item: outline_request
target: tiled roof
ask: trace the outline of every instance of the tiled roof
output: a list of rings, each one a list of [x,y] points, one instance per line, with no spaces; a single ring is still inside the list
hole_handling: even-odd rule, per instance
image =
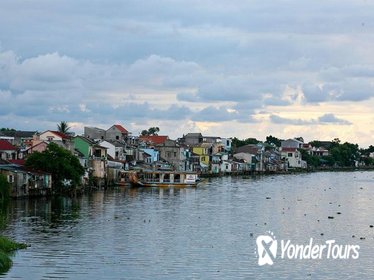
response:
[[[122,133],[128,133],[128,131],[121,125],[115,124],[117,125],[113,125]]]
[[[255,155],[259,152],[259,147],[255,146],[257,145],[251,144],[247,144],[249,145],[242,146],[235,149],[235,153],[247,153]]]
[[[150,136],[139,136],[140,140],[142,140],[146,142],[148,142],[155,145],[163,144],[168,138],[168,136],[164,136],[152,135]]]
[[[17,150],[16,147],[12,145],[12,144],[5,140],[0,140],[0,150],[12,150],[16,151]]]

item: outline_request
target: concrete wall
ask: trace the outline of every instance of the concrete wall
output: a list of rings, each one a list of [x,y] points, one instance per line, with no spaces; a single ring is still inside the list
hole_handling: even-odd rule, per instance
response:
[[[105,139],[106,131],[102,129],[94,127],[84,127],[84,136],[91,139]]]

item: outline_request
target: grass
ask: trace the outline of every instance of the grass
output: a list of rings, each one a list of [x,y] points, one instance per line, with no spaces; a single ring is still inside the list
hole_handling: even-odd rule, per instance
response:
[[[2,236],[0,236],[0,273],[3,273],[9,270],[12,264],[12,260],[10,259],[9,254],[14,251],[19,249],[23,249],[27,248],[27,245],[22,243],[18,243],[9,239],[9,238]]]

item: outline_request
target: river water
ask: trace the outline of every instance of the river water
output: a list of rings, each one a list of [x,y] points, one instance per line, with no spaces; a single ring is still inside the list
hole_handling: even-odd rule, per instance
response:
[[[67,198],[24,200],[12,201],[6,210],[7,224],[3,234],[31,245],[28,249],[17,251],[13,257],[13,267],[1,277],[7,279],[49,279],[53,278],[72,279],[350,279],[374,279],[374,228],[370,227],[374,222],[374,172],[327,172],[306,174],[268,176],[253,178],[230,177],[216,178],[202,182],[197,188],[167,189],[154,188],[146,189],[124,188],[107,191],[100,191],[74,199]],[[281,240],[289,240],[294,244],[308,244],[312,237],[315,244],[324,244],[328,240],[335,240],[337,244],[360,245],[358,259],[326,259],[281,259],[279,249],[273,265],[258,266],[256,237],[269,231],[273,232],[280,247]]]

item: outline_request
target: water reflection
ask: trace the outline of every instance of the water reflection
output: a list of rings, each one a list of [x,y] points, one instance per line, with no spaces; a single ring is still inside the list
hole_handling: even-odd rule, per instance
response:
[[[109,191],[100,191],[74,199],[66,198],[23,200],[13,201],[4,211],[4,221],[8,224],[3,231],[17,240],[32,244],[29,249],[17,252],[14,258],[14,265],[5,278],[45,279],[56,277],[75,279],[223,279],[249,278],[282,279],[329,278],[353,276],[363,278],[372,277],[371,260],[374,254],[372,221],[374,189],[374,172],[357,173],[323,173],[251,178],[229,177],[206,180],[196,188],[121,188]],[[255,252],[255,237],[271,229],[280,238],[302,243],[311,237],[321,242],[330,238],[338,240],[340,244],[353,244],[358,242],[362,248],[360,258],[355,262],[348,260],[340,262],[291,262],[281,261],[272,267],[258,267]],[[367,239],[360,240],[361,235]],[[327,218],[334,215],[334,219]]]

